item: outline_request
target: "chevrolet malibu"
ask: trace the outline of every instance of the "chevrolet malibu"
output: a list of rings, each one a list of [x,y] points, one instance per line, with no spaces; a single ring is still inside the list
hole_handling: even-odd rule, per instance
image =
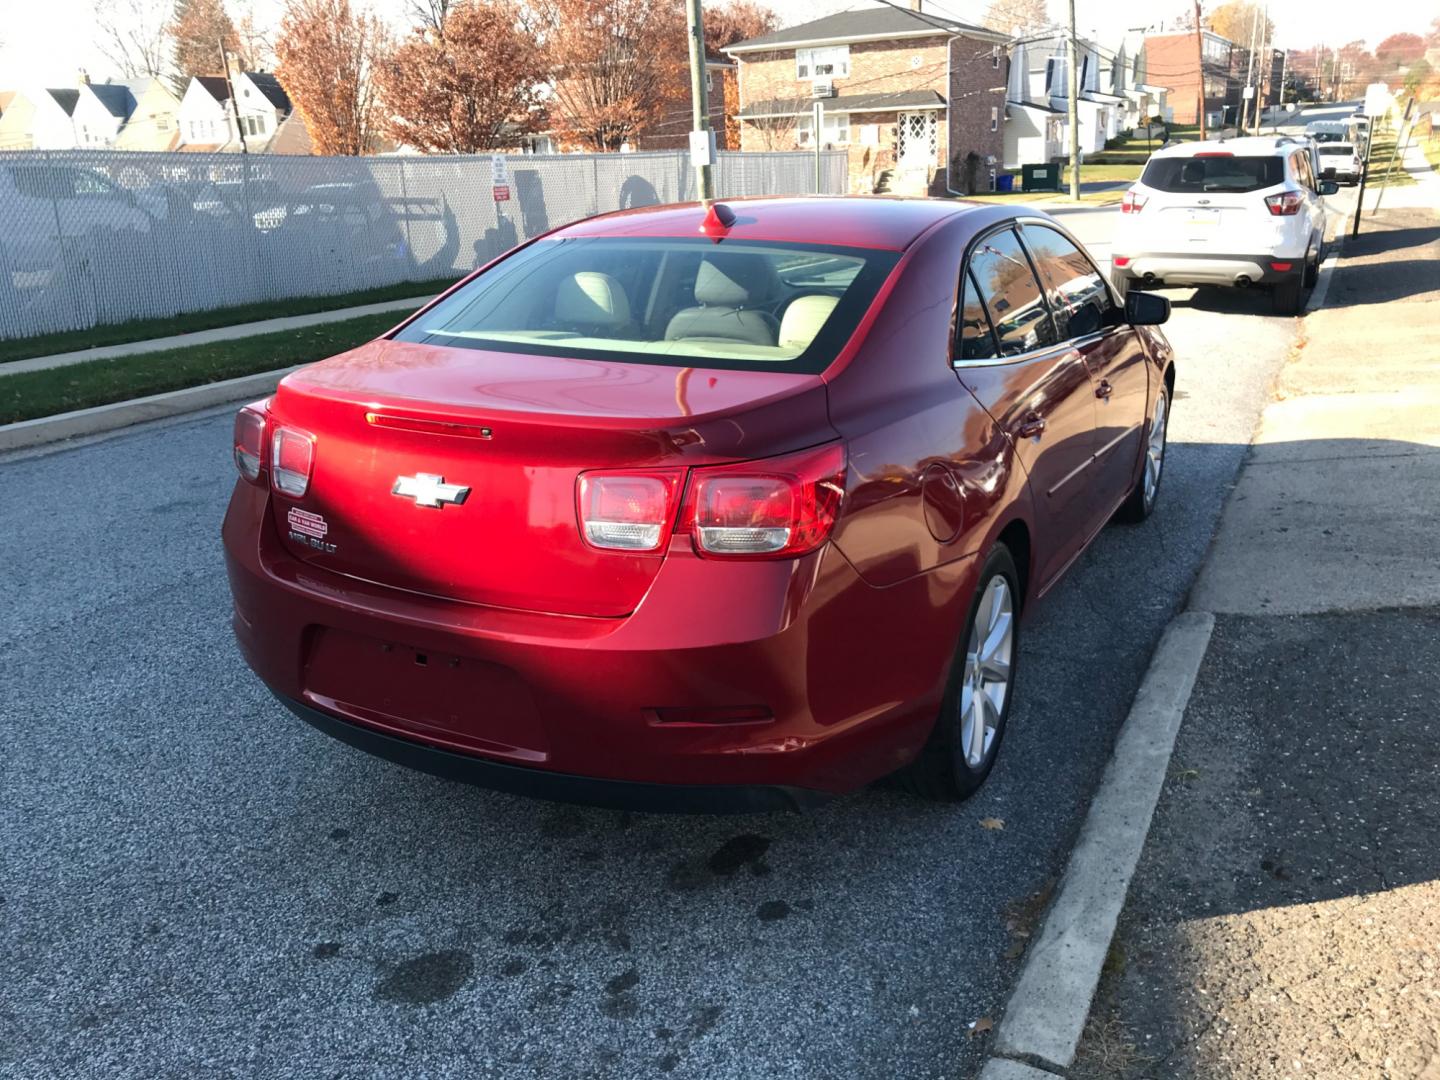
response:
[[[649,208],[583,220],[521,245],[474,274],[382,338],[286,376],[272,397],[236,415],[233,452],[239,475],[223,528],[237,639],[245,659],[282,703],[322,731],[389,760],[495,788],[599,805],[714,811],[804,807],[891,774],[924,796],[962,799],[986,779],[1004,736],[1019,669],[1020,621],[1112,517],[1143,521],[1157,503],[1174,378],[1163,297],[1135,291],[1122,302],[1074,237],[1047,215],[958,202],[816,197]]]

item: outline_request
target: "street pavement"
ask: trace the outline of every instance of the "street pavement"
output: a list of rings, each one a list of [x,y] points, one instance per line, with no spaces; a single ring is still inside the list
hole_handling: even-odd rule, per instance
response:
[[[1283,371],[1191,602],[1218,615],[1214,635],[1179,735],[1168,777],[1075,1069],[1076,1080],[1358,1078],[1440,1080],[1440,814],[1433,795],[1440,766],[1440,544],[1435,528],[1440,478],[1440,216],[1435,210],[1383,210],[1344,250],[1323,309],[1306,317],[1304,345]]]
[[[368,758],[296,722],[247,671],[234,648],[217,530],[232,481],[229,411],[156,425],[73,449],[0,459],[0,564],[6,601],[0,609],[0,723],[7,734],[0,797],[3,1006],[0,1010],[0,1077],[314,1076],[947,1078],[974,1074],[988,1045],[968,1025],[999,1014],[1020,962],[1017,951],[1067,853],[1158,636],[1185,599],[1297,323],[1269,315],[1264,296],[1178,292],[1169,332],[1180,362],[1169,457],[1158,513],[1144,527],[1110,527],[1026,626],[1010,735],[986,789],[963,806],[932,805],[884,788],[863,791],[807,816],[657,817],[558,806],[466,788]],[[1075,227],[1103,238],[1107,220],[1096,214]]]

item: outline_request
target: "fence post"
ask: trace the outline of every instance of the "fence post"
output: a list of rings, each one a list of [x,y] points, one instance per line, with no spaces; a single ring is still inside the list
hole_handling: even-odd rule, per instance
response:
[[[418,268],[411,232],[411,209],[408,196],[407,163],[403,156],[397,159],[400,172],[400,179],[402,194],[402,212],[404,216],[405,238],[410,269],[408,280],[416,280]]]

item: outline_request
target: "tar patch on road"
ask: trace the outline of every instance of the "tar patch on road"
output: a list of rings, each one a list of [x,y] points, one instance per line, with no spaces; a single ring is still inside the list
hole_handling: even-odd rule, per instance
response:
[[[752,876],[761,877],[770,874],[770,867],[763,858],[772,844],[769,838],[753,834],[742,834],[726,841],[703,862],[696,859],[683,861],[672,867],[669,876],[669,885],[672,890],[683,892],[697,890],[719,879],[731,878],[747,867]]]
[[[467,952],[456,950],[446,950],[423,954],[399,964],[375,987],[374,996],[379,1000],[402,1004],[425,1005],[445,1000],[455,995],[471,978],[474,968],[473,957]]]

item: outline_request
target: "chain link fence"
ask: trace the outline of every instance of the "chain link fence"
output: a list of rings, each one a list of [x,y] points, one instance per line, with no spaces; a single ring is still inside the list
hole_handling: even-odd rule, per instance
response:
[[[0,340],[299,296],[330,295],[399,284],[451,281],[523,240],[582,217],[619,209],[695,199],[695,174],[686,152],[506,157],[509,200],[495,201],[490,156],[348,158],[102,151],[0,153]],[[805,193],[816,191],[817,161],[813,153],[721,153],[714,178],[719,197]],[[846,191],[846,152],[828,151],[817,162],[823,193]]]

